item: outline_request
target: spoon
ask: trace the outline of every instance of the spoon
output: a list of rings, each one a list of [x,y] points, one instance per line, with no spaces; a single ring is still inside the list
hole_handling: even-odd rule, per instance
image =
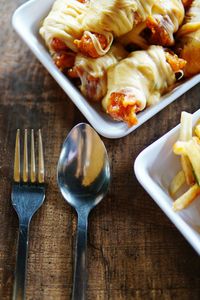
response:
[[[63,144],[57,168],[57,179],[60,190],[65,200],[76,209],[78,218],[76,244],[75,259],[74,275],[72,297],[73,300],[85,300],[86,280],[86,262],[87,236],[88,216],[90,212],[103,198],[108,190],[110,179],[110,170],[107,152],[101,139],[90,125],[82,123],[74,127],[69,134]]]

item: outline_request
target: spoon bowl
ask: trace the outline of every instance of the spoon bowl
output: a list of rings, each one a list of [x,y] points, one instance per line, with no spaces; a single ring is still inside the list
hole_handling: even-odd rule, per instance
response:
[[[75,267],[72,299],[85,299],[86,279],[86,259],[87,237],[87,228],[88,216],[91,210],[102,200],[106,193],[107,193],[110,181],[110,170],[107,152],[102,141],[98,135],[90,125],[82,123],[74,127],[69,134],[63,144],[57,168],[57,179],[60,190],[65,200],[74,207],[78,215],[77,237],[75,257]]]

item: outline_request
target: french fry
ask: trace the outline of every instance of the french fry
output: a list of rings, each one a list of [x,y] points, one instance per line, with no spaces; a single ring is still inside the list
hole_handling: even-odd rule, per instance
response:
[[[187,142],[186,142],[185,146],[185,150],[190,161],[194,172],[195,178],[199,186],[200,184],[200,148],[198,144],[196,143],[195,139],[193,139]]]
[[[174,211],[178,211],[183,209],[185,208],[194,201],[194,200],[200,193],[200,186],[199,188],[198,184],[195,184],[185,193],[176,200],[173,204],[173,209]]]
[[[181,117],[181,123],[179,140],[182,141],[188,141],[192,139],[192,114],[190,114],[186,112],[182,112]],[[193,173],[192,166],[187,156],[183,154],[181,157],[181,163],[183,171],[184,172],[186,181],[188,185],[192,185],[195,183],[195,179]]]
[[[192,114],[190,114],[186,112],[182,112],[181,117],[180,135],[179,138],[180,141],[187,141],[191,139],[192,137]]]
[[[193,171],[191,163],[189,159],[186,155],[182,155],[181,158],[181,164],[185,177],[186,182],[188,185],[192,185],[195,184],[195,178],[193,174]]]
[[[195,129],[195,133],[199,139],[200,137],[200,124],[199,124],[197,125],[196,125]]]
[[[180,141],[176,142],[173,148],[175,154],[180,155],[187,155],[189,159],[192,166],[192,168],[194,172],[195,178],[198,184],[200,185],[200,147],[198,143],[197,143],[195,139],[192,139],[186,142],[182,142]]]
[[[181,171],[179,171],[173,179],[170,185],[169,191],[172,196],[174,196],[176,193],[181,187],[185,182],[185,175],[182,169]]]
[[[200,120],[196,125],[194,131],[192,131],[192,115],[182,111],[181,118],[181,123],[179,140],[174,144],[173,149],[174,153],[181,156],[181,163],[182,169],[173,179],[170,185],[169,190],[173,197],[180,187],[186,182],[190,187],[188,191],[181,196],[173,203],[173,207],[174,211],[178,211],[187,207],[200,193]],[[196,136],[192,136],[192,132],[196,134]]]
[[[188,142],[178,141],[174,144],[173,148],[173,152],[177,155],[187,155],[185,148],[185,144]]]

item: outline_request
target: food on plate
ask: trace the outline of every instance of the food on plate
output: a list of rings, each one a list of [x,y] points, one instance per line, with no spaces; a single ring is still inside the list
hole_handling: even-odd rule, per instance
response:
[[[187,62],[187,64],[184,71],[186,77],[188,77],[196,74],[200,72],[200,0],[194,0],[186,13],[186,14],[183,25],[180,28],[177,34],[177,51],[181,57],[185,59]]]
[[[170,88],[176,81],[176,73],[181,71],[185,64],[184,60],[180,59],[175,55],[168,52],[160,46],[151,46],[147,51],[141,50],[132,52],[128,57],[122,60],[117,64],[108,70],[108,90],[106,95],[103,100],[103,106],[109,115],[110,114],[115,120],[123,120],[130,126],[137,124],[137,118],[136,114],[147,106],[155,104],[160,100],[160,96]]]
[[[199,188],[198,184],[196,184],[192,186],[181,196],[173,203],[173,208],[176,212],[177,211],[181,210],[185,208],[193,202],[200,194],[200,186]]]
[[[182,0],[183,5],[185,9],[186,9],[191,6],[191,5],[193,1],[194,0]]]
[[[113,37],[112,33],[108,32],[96,33],[97,32],[84,31],[84,32],[80,40],[76,39],[74,43],[78,49],[79,52],[85,55],[93,58],[97,58],[106,54],[109,50],[111,46],[113,41]]]
[[[127,56],[127,51],[120,44],[114,43],[108,53],[105,55],[96,59],[89,57],[87,57],[81,54],[77,54],[75,60],[74,65],[68,72],[69,77],[74,78],[80,78],[81,82],[80,89],[84,96],[86,96],[89,100],[93,101],[97,101],[101,100],[106,93],[107,89],[107,72],[108,68],[114,65]]]
[[[175,154],[180,156],[181,160],[181,164],[182,170],[178,172],[172,181],[169,190],[173,198],[186,183],[189,189],[176,199],[173,204],[173,208],[175,211],[180,210],[185,208],[196,199],[197,196],[200,195],[200,133],[200,124],[195,125],[194,136],[192,129],[192,115],[186,112],[182,112],[181,119],[181,123],[179,139],[174,145],[173,150]]]
[[[150,38],[146,37],[151,44],[157,44],[165,46],[170,46],[174,44],[174,38],[173,34],[177,31],[182,22],[184,18],[184,8],[181,0],[158,0],[155,4],[152,11],[152,15],[147,18],[146,25],[149,30],[150,28]]]
[[[146,50],[149,46],[148,41],[146,37],[149,36],[150,36],[150,32],[147,31],[146,21],[141,23],[140,23],[134,27],[131,31],[124,35],[123,35],[119,38],[118,39],[119,42],[127,48],[129,48],[135,50],[135,49],[137,50],[141,49]]]
[[[187,113],[183,112],[181,116],[181,125],[179,141],[187,141],[191,140],[192,136],[192,115]],[[195,183],[195,181],[191,164],[187,155],[181,155],[181,162],[182,170],[183,170],[186,182],[189,185],[191,185]]]
[[[84,15],[82,15],[82,22],[84,30],[85,30],[81,39],[74,41],[80,52],[86,55],[93,57],[98,57],[104,55],[109,49],[111,45],[114,38],[122,35],[132,30],[133,27],[139,23],[143,22],[151,13],[151,10],[155,0],[140,1],[136,0],[102,0],[100,1],[90,0],[88,8]]]
[[[182,170],[178,172],[173,179],[170,184],[170,188],[169,189],[171,195],[174,196],[183,185],[185,182],[186,181],[184,171]]]
[[[120,42],[126,45],[136,45],[142,49],[146,49],[149,44],[153,44],[165,46],[172,46],[175,42],[174,38],[174,34],[178,29],[182,22],[184,18],[184,8],[181,0],[159,0],[154,3],[152,9],[151,14],[148,15],[144,22],[140,23],[129,32],[120,38]]]
[[[47,46],[56,66],[78,86],[85,97],[92,102],[101,102],[104,111],[116,121],[124,121],[129,127],[138,123],[137,114],[148,106],[153,105],[160,101],[161,95],[173,89],[181,78],[190,76],[200,72],[200,0],[98,0],[56,0],[47,17],[43,20],[39,31]],[[196,182],[188,155],[181,156],[182,173],[174,179],[175,189],[184,180],[190,185]],[[183,138],[180,142],[187,142]]]
[[[77,52],[77,48],[75,44],[74,45],[74,40],[81,37],[83,32],[82,25],[80,21],[79,22],[79,17],[86,11],[87,7],[87,3],[81,2],[77,0],[56,0],[50,12],[46,18],[45,18],[39,31],[45,42],[51,54],[55,59],[63,54],[64,54],[66,58],[69,53],[69,57],[72,57],[74,52]]]

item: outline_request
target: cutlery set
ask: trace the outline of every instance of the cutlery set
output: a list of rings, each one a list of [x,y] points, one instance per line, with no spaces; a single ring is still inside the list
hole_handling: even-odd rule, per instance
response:
[[[87,272],[86,267],[87,237],[88,217],[90,212],[103,198],[108,190],[110,179],[110,170],[107,152],[101,139],[90,125],[82,123],[74,127],[69,134],[63,144],[60,155],[57,168],[57,179],[60,190],[65,200],[76,210],[78,217],[76,245],[74,264],[74,275],[72,297],[73,300],[84,300],[86,292]],[[20,300],[25,299],[25,287],[28,245],[29,226],[32,217],[43,203],[45,198],[45,176],[43,148],[41,130],[38,131],[38,156],[36,159],[34,130],[31,130],[30,139],[30,143],[28,140],[28,129],[24,130],[23,155],[23,163],[21,163],[20,146],[21,145],[20,130],[18,129],[16,135],[14,166],[14,172],[11,198],[13,206],[18,216],[19,222],[19,226],[18,247],[13,291],[13,300]],[[30,144],[30,151],[27,149]]]

